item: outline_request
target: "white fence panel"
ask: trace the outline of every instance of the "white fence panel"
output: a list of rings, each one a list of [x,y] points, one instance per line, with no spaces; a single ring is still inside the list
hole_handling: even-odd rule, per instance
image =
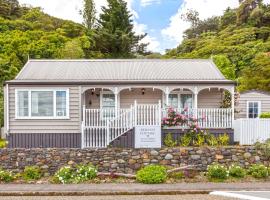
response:
[[[234,132],[235,138],[233,138],[241,144],[239,145],[251,145],[258,141],[263,141],[269,138],[270,138],[270,119],[239,119],[234,121]]]

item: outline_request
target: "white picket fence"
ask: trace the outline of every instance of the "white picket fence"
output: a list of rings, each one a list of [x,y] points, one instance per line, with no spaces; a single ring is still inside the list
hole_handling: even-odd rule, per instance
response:
[[[270,119],[238,119],[233,122],[234,133],[234,140],[238,142],[239,142],[240,145],[251,145],[258,141],[263,141],[270,138]]]

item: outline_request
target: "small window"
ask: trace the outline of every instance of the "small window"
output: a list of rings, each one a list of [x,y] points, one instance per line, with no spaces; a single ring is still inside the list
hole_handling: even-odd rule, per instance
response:
[[[115,96],[116,95],[112,94],[105,93],[104,95],[103,93],[102,100],[102,108],[105,109],[114,109],[115,107]]]
[[[17,104],[17,115],[20,117],[27,117],[29,113],[29,106],[28,91],[18,91],[17,96],[18,99]]]
[[[68,90],[52,90],[48,89],[44,90],[33,90],[17,90],[16,93],[16,118],[44,118],[48,119],[53,118],[67,118],[69,114],[68,109]]]
[[[251,101],[253,102],[247,102],[247,117],[250,118],[258,118],[260,114],[260,102],[256,101]]]

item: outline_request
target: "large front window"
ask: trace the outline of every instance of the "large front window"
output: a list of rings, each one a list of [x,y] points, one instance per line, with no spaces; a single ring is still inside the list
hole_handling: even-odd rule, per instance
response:
[[[51,90],[47,89],[49,90],[17,90],[16,93],[16,118],[67,118],[68,116],[68,90]]]
[[[191,94],[180,94],[174,93],[176,94],[170,94],[169,97],[169,106],[173,108],[192,108],[193,106],[193,95]]]

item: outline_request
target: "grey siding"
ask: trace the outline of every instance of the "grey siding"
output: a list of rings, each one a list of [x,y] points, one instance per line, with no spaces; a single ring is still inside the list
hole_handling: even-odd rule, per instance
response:
[[[210,91],[207,89],[203,90],[198,94],[198,108],[220,108],[222,100],[222,91],[220,91],[217,89],[211,89]]]
[[[77,86],[38,86],[35,87],[31,86],[9,86],[9,115],[10,133],[19,133],[17,134],[26,133],[33,133],[37,134],[44,133],[80,133],[80,108],[79,87]],[[49,120],[37,119],[15,119],[15,88],[19,89],[34,88],[40,88],[38,89],[47,88],[59,88],[64,89],[69,88],[69,105],[70,119],[53,119]]]
[[[235,116],[237,117],[235,118],[247,118],[247,102],[250,101],[260,101],[261,103],[261,112],[270,112],[270,94],[258,91],[248,91],[250,92],[241,93],[237,103],[236,102],[236,107],[235,107],[237,112]]]
[[[23,134],[25,133],[20,133],[18,134],[10,134],[7,138],[9,142],[8,145],[9,148],[80,148],[81,146],[81,134],[77,133],[38,133],[40,134],[32,133]]]

